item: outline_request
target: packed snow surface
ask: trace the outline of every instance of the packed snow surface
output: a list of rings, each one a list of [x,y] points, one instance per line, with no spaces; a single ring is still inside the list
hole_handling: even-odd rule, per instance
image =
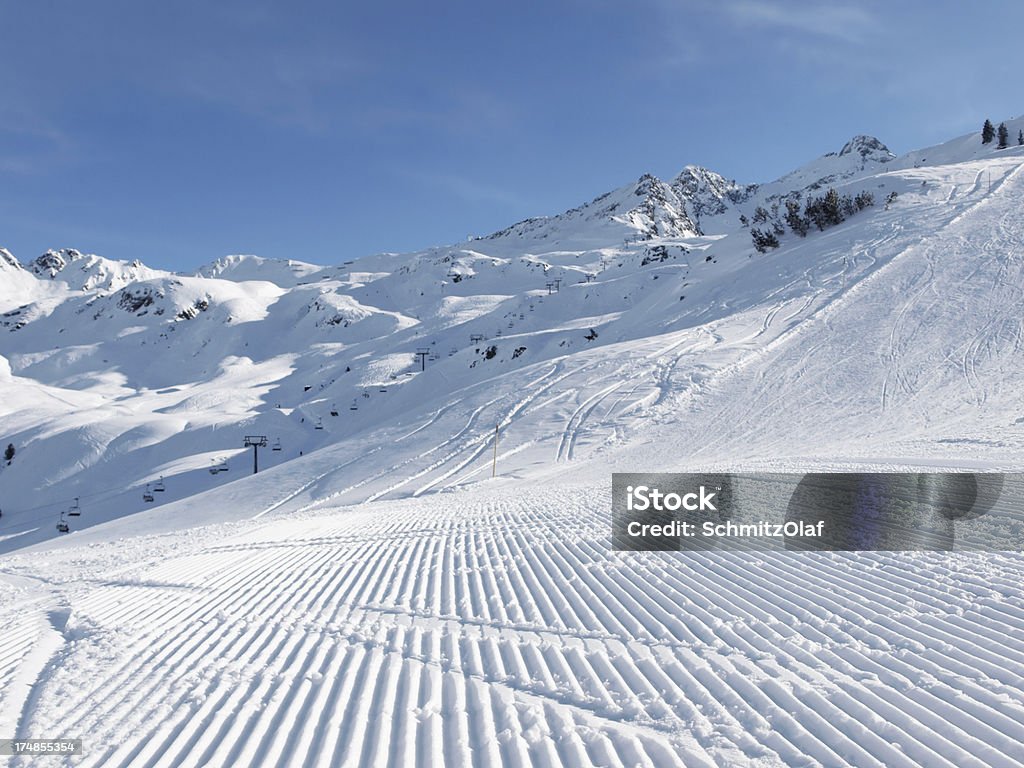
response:
[[[1024,415],[1024,148],[995,149],[972,136],[900,157],[866,136],[770,184],[744,186],[692,166],[668,184],[648,176],[560,216],[532,219],[484,238],[413,254],[326,258],[337,266],[232,255],[187,276],[63,249],[24,265],[0,249],[0,440],[16,449],[0,480],[0,737],[83,737],[86,753],[68,764],[104,766],[528,765],[1019,766],[1024,724],[1024,556],[1016,553],[616,553],[610,551],[610,472],[769,469],[796,472],[827,469],[1021,471]],[[824,193],[873,194],[874,205],[803,239],[786,230],[779,249],[755,254],[746,222],[788,198]],[[255,477],[244,435],[267,436]]]

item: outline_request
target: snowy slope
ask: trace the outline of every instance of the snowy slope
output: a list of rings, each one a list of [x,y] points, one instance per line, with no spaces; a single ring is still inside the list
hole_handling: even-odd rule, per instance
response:
[[[200,268],[196,276],[211,278],[222,278],[237,281],[259,280],[268,281],[283,287],[292,287],[304,281],[315,279],[331,269],[299,261],[291,260],[283,261],[251,255],[231,255],[216,260]]]
[[[24,269],[7,253],[1,265],[8,290],[1,353],[10,366],[12,389],[2,408],[3,437],[18,448],[16,460],[0,474],[7,510],[1,547],[16,547],[54,535],[53,522],[77,497],[95,502],[84,526],[142,510],[145,486],[164,476],[172,487],[158,501],[189,497],[238,476],[206,471],[219,462],[244,470],[243,434],[265,434],[283,447],[263,457],[267,468],[323,448],[340,455],[386,441],[405,427],[441,415],[410,444],[413,456],[464,431],[475,441],[486,441],[485,422],[510,427],[506,445],[522,444],[510,469],[544,465],[552,441],[558,459],[570,452],[564,432],[602,434],[593,447],[608,451],[663,420],[685,437],[686,455],[765,457],[779,451],[802,456],[818,449],[816,404],[851,403],[831,416],[829,438],[849,455],[876,450],[880,434],[921,437],[926,454],[946,445],[977,451],[1002,443],[964,432],[1012,429],[1019,406],[1008,383],[991,403],[984,382],[1014,380],[1014,357],[996,354],[1000,340],[1013,338],[1013,265],[999,260],[1016,236],[1003,224],[1004,242],[988,240],[1001,216],[1012,218],[1019,148],[998,151],[971,136],[897,159],[878,140],[862,137],[770,184],[741,186],[691,166],[669,184],[649,176],[575,210],[494,236],[404,256],[381,254],[334,267],[229,256],[189,277],[68,251],[50,251]],[[787,232],[779,250],[755,255],[740,219],[787,196],[815,194],[828,184],[849,195],[871,191],[877,203],[836,228],[801,239]],[[489,405],[517,397],[554,366],[554,382],[527,407]],[[902,353],[893,330],[924,321],[938,330]],[[917,323],[890,294],[920,293],[916,310],[940,315]],[[763,413],[756,404],[781,398],[807,417]],[[865,430],[862,421],[885,400],[884,422]],[[994,254],[977,280],[974,247]],[[929,394],[920,396],[898,366],[907,364]],[[708,426],[722,419],[738,425],[723,436]],[[716,417],[676,419],[678,407]],[[956,305],[920,304],[940,292]],[[881,330],[879,320],[889,309],[898,314]],[[988,291],[989,283],[1005,286],[1005,297]],[[861,298],[862,282],[880,294]],[[1003,316],[982,312],[981,299]],[[416,354],[426,349],[425,372]]]
[[[0,733],[97,733],[85,765],[316,765],[332,759],[353,764],[716,765],[1015,765],[1024,714],[1021,559],[1015,556],[806,555],[712,556],[608,553],[608,483],[612,470],[946,468],[1021,470],[1024,367],[1021,362],[1024,148],[997,150],[974,135],[900,157],[866,136],[767,185],[740,185],[693,166],[668,183],[648,176],[560,216],[522,222],[489,237],[404,255],[380,254],[333,266],[229,256],[189,277],[58,251],[67,263],[52,274],[1,253],[0,326],[0,440],[16,444],[16,458],[1,470],[0,595]],[[833,186],[842,194],[873,193],[876,204],[823,232],[782,235],[780,248],[758,255],[740,216]],[[243,435],[270,438],[255,478]],[[60,538],[53,525],[77,498],[83,513]]]
[[[57,662],[45,670],[20,733],[89,734],[90,750],[81,765],[697,765],[1017,766],[1023,727],[1019,599],[1021,559],[1016,556],[766,554],[754,557],[609,552],[605,535],[607,495],[571,486],[380,503],[228,531],[214,528],[168,542],[167,536],[49,554],[46,563],[67,606],[48,622],[32,612],[45,609],[42,587],[26,583],[18,594],[19,620],[5,635],[15,648],[42,630],[58,635]],[[7,565],[19,574],[31,572],[27,557]]]
[[[152,279],[167,274],[147,267],[137,260],[130,262],[112,261],[96,255],[83,254],[75,249],[48,250],[29,264],[27,269],[44,280],[48,279],[65,283],[69,288],[82,291],[111,290],[139,281]]]

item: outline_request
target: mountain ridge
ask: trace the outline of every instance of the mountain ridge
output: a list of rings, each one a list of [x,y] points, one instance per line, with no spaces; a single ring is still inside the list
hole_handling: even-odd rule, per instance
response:
[[[12,538],[0,538],[0,550],[55,536],[54,527],[36,522],[76,496],[102,506],[85,524],[117,519],[146,508],[142,491],[162,475],[169,483],[163,502],[182,502],[221,487],[226,479],[208,470],[223,463],[239,472],[248,464],[240,436],[263,433],[283,447],[262,459],[285,487],[314,481],[304,474],[314,455],[354,469],[328,473],[316,484],[350,503],[459,487],[477,482],[474,466],[496,423],[504,430],[514,472],[527,473],[552,451],[552,469],[619,450],[684,414],[693,451],[710,456],[715,439],[704,419],[717,410],[741,418],[716,399],[735,382],[794,350],[790,366],[804,367],[804,335],[826,350],[829,337],[811,333],[830,316],[822,312],[896,258],[917,266],[923,243],[941,236],[943,223],[962,215],[991,226],[978,212],[989,204],[1003,206],[1023,151],[982,146],[975,135],[895,158],[875,139],[860,137],[772,183],[744,186],[698,166],[688,166],[669,183],[648,175],[584,205],[517,231],[406,254],[377,254],[332,266],[238,255],[217,260],[189,275],[150,269],[140,262],[115,262],[69,249],[48,252],[25,268],[6,251],[0,253],[0,341],[6,402],[0,407],[0,438],[18,448],[14,462],[0,471],[0,493]],[[802,237],[786,231],[777,250],[757,255],[741,217],[781,199],[803,195],[827,182],[846,196],[871,191],[878,203],[838,226]],[[911,379],[892,372],[883,400],[921,434],[956,435],[952,413],[922,433],[914,401],[892,383]],[[374,451],[394,458],[391,473],[418,479],[355,479],[349,474]],[[964,364],[965,377],[987,365],[1011,365],[996,354]],[[868,317],[856,319],[856,305],[842,316],[867,324],[850,338],[877,339]],[[933,373],[948,389],[928,396],[959,402],[953,378]],[[940,362],[960,353],[925,333]],[[806,388],[809,399],[824,397],[814,385],[793,381],[777,397]],[[863,360],[888,360],[881,336]],[[1009,409],[1012,397],[990,393],[987,401]],[[828,350],[835,372],[849,350]],[[955,264],[921,264],[921,270],[954,270]],[[757,403],[756,392],[742,391],[737,403]],[[844,425],[847,444],[855,445],[853,421]],[[990,321],[1009,335],[1009,316]],[[562,438],[549,430],[563,419],[568,426]],[[912,269],[902,281],[926,287]],[[763,435],[748,450],[766,451]],[[953,324],[944,336],[960,339]]]

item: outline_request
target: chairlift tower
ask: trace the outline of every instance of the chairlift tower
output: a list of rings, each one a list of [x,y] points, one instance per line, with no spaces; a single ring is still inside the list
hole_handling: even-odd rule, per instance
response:
[[[258,449],[267,447],[268,443],[268,440],[266,436],[254,436],[248,435],[244,437],[244,447],[252,447],[253,449],[254,465],[253,474],[258,473]]]
[[[421,371],[425,371],[425,365],[427,358],[431,353],[431,350],[428,348],[421,347],[417,348],[416,355],[420,358],[421,362]]]

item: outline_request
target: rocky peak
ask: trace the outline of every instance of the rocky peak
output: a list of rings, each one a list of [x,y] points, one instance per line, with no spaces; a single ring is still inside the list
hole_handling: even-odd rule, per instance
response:
[[[686,201],[697,224],[705,217],[719,215],[726,212],[730,204],[745,202],[756,189],[758,185],[742,185],[706,168],[691,165],[686,167],[673,181],[671,185],[676,194]]]
[[[42,254],[29,264],[29,269],[38,276],[43,277],[55,278],[73,259],[81,257],[81,253],[74,249],[51,250]]]
[[[10,251],[4,248],[0,248],[0,268],[8,267],[19,270],[23,269],[22,265]]]
[[[863,135],[858,135],[849,140],[838,153],[840,157],[850,154],[858,153],[863,160],[873,160],[877,162],[888,162],[896,157],[881,141],[874,137]]]

